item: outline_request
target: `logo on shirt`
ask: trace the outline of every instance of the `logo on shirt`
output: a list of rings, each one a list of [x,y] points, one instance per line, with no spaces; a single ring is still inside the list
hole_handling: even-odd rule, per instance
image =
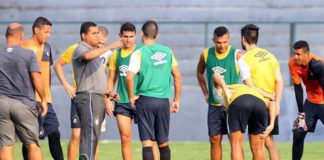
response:
[[[260,51],[256,53],[255,56],[256,57],[260,58],[264,58],[268,53],[264,51]]]
[[[13,51],[13,48],[7,48],[7,51],[5,52],[9,53]]]
[[[151,59],[155,60],[157,62],[152,63],[155,65],[160,65],[168,62],[167,61],[167,60],[164,59],[166,55],[165,53],[160,52],[156,52],[155,54],[151,56]]]
[[[121,76],[126,76],[127,75],[128,67],[127,65],[122,65],[119,67],[120,75]]]
[[[48,52],[46,52],[46,55],[49,56],[51,54]]]
[[[221,75],[226,72],[226,69],[222,68],[223,67],[215,66],[217,67],[213,67],[212,69],[214,72],[215,73]]]

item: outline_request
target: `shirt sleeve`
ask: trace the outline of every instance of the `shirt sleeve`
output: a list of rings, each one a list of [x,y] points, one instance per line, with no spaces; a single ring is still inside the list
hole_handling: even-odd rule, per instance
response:
[[[292,80],[294,84],[301,84],[301,79],[297,72],[296,68],[294,64],[294,60],[292,59],[290,59],[288,63],[289,64],[289,68]]]
[[[90,50],[87,46],[83,45],[81,44],[83,43],[79,44],[77,48],[76,47],[74,54],[73,52],[73,56],[72,56],[74,60],[78,60],[78,58],[81,62],[82,61],[81,58],[82,55],[86,52]]]
[[[249,65],[244,61],[244,55],[242,56],[238,62],[239,70],[240,70],[240,74],[242,81],[243,81],[250,78],[251,76]]]
[[[115,72],[116,68],[117,63],[116,65],[117,61],[117,50],[115,50],[110,57],[109,62],[109,68],[110,70],[114,70]]]
[[[30,52],[29,62],[28,67],[28,71],[31,72],[40,72],[40,70],[38,62],[36,57],[34,53],[32,52]]]
[[[67,64],[70,63],[71,63],[73,54],[75,50],[78,45],[79,44],[75,44],[71,46],[63,52],[61,54],[60,59],[64,61],[63,62]]]
[[[128,66],[128,71],[130,71],[136,74],[137,73],[139,72],[141,64],[141,55],[140,50],[138,50],[133,53],[132,54],[130,59],[129,68]]]
[[[172,67],[178,66],[178,63],[172,51],[171,50],[172,56]]]

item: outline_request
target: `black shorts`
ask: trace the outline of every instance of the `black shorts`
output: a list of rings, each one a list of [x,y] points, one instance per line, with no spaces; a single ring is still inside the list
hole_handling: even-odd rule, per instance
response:
[[[248,127],[248,133],[251,134],[258,134],[262,133],[266,129],[268,122],[268,116],[266,104],[261,100],[253,95],[246,94],[238,97],[229,105],[228,114],[228,121],[230,133],[231,132],[242,131],[240,132],[245,133],[247,125]]]
[[[136,111],[134,107],[132,107],[130,103],[117,103],[116,101],[114,111],[114,116],[116,116],[118,114],[123,115],[129,117],[133,119],[135,117]]]
[[[45,117],[38,116],[38,121],[40,129],[41,130],[44,132],[41,134],[40,135],[40,139],[43,139],[50,134],[55,131],[58,130],[59,126],[59,122],[56,114],[52,105],[53,104],[48,103],[48,111]],[[36,107],[37,109],[41,107],[41,103],[40,102],[36,102]]]
[[[274,124],[274,128],[273,129],[270,133],[270,135],[279,135],[279,120],[278,116],[276,116]],[[270,123],[270,117],[268,113],[268,126]]]
[[[308,129],[308,132],[314,132],[319,118],[323,125],[324,123],[324,104],[316,104],[311,102],[307,100],[306,100],[304,104],[304,109],[306,117],[305,121]]]
[[[226,108],[223,106],[215,106],[209,105],[208,108],[208,118],[207,116],[208,132],[210,137],[220,135],[228,134],[227,123],[227,117]]]
[[[70,116],[71,129],[72,128],[81,128],[81,124],[80,119],[77,113],[76,105],[74,103],[72,99],[71,101]]]
[[[135,105],[136,107],[138,123],[138,127],[140,139],[142,141],[148,140],[157,141],[157,143],[161,143],[168,142],[169,129],[170,117],[170,109],[169,100],[166,98],[157,98],[144,96],[140,96],[138,100],[137,99]]]

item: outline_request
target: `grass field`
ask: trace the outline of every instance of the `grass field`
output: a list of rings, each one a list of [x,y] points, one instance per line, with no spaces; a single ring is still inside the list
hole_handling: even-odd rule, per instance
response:
[[[209,142],[171,142],[170,146],[172,153],[172,160],[209,160]],[[104,141],[100,143],[100,151],[99,155],[98,160],[121,160],[122,158],[121,156],[120,145],[118,141]],[[324,146],[324,142],[309,142],[305,144],[305,148],[304,152],[303,159],[308,160],[324,160],[324,152],[323,148]],[[291,160],[291,143],[280,143],[278,144],[282,160]],[[133,160],[141,160],[141,149],[140,142],[133,142]],[[230,148],[228,142],[223,142],[223,160],[230,160]],[[46,141],[42,141],[41,145],[43,152],[45,156],[45,160],[51,160],[51,158]],[[14,151],[15,159],[20,160],[22,159],[21,152],[21,144],[17,144]],[[245,159],[252,159],[252,157],[249,148],[249,146],[246,142],[244,145]],[[67,141],[63,141],[62,144],[64,153],[66,158]]]

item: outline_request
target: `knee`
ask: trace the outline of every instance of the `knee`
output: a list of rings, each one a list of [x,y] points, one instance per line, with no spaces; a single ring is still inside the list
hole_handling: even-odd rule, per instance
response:
[[[28,144],[24,145],[27,149],[29,151],[33,151],[41,149],[40,148],[40,146],[38,144],[34,143],[32,144]]]
[[[221,136],[214,136],[210,137],[210,143],[213,144],[220,144],[222,139],[221,140]]]
[[[259,145],[252,145],[250,146],[252,151],[254,152],[259,151],[261,150],[262,152],[264,148],[262,144]]]
[[[75,142],[79,142],[80,140],[80,131],[72,131],[72,134],[71,141]]]
[[[303,141],[307,133],[307,132],[301,130],[297,130],[293,132],[293,140],[296,141]]]
[[[121,140],[124,142],[128,142],[131,141],[131,135],[132,137],[131,133],[120,133]]]
[[[160,143],[158,144],[158,148],[163,148],[168,147],[168,142],[163,142],[165,143]]]
[[[49,140],[60,140],[60,132],[57,130],[52,133],[48,135]]]

